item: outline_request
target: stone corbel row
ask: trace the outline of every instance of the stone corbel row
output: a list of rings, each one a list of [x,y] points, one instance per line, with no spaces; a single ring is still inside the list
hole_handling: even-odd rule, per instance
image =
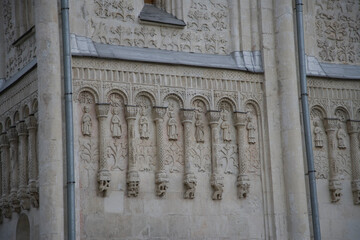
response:
[[[20,213],[22,208],[24,210],[29,210],[31,206],[38,208],[39,204],[38,175],[38,169],[36,156],[36,145],[37,123],[36,117],[33,115],[29,115],[25,121],[19,121],[16,126],[12,126],[5,132],[0,135],[1,167],[1,198],[0,202],[2,213],[6,218],[11,218],[12,212]]]
[[[325,129],[327,134],[328,140],[328,149],[329,165],[330,169],[329,174],[329,188],[331,196],[331,201],[335,203],[336,202],[340,201],[342,194],[342,185],[341,178],[337,169],[339,169],[339,163],[336,159],[337,148],[342,149],[346,148],[345,144],[341,142],[343,141],[339,138],[339,131],[343,131],[339,127],[340,120],[336,118],[325,118]],[[354,204],[359,205],[360,203],[360,154],[359,143],[360,121],[348,120],[347,123],[347,131],[350,137],[350,149],[352,169],[352,188]]]

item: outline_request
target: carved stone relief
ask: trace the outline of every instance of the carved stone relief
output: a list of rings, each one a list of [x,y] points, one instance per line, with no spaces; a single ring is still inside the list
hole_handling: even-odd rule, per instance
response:
[[[354,63],[359,63],[360,44],[359,23],[359,17],[358,13],[359,5],[359,1],[347,0],[342,1],[338,0],[329,1],[323,0],[316,0],[316,10],[317,10],[315,23],[317,36],[317,44],[319,57],[324,61],[329,62]]]
[[[90,108],[88,106],[84,106],[83,109],[82,123],[81,126],[82,134],[85,136],[91,136],[92,130],[92,118],[90,114],[89,115]]]

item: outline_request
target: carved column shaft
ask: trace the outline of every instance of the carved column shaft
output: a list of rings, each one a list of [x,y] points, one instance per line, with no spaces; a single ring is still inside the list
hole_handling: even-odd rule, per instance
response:
[[[18,134],[16,129],[15,126],[11,126],[8,132],[8,136],[10,145],[10,153],[11,169],[10,173],[11,177],[10,186],[11,184],[10,197],[10,202],[12,206],[13,210],[13,211],[20,212],[21,208],[20,207],[20,202],[17,197],[17,192],[19,183],[18,179],[19,175],[19,171],[18,152]]]
[[[347,126],[348,132],[350,136],[350,151],[351,155],[352,171],[352,188],[354,204],[359,205],[360,203],[360,158],[359,139],[360,125],[360,121],[354,121],[350,120],[347,122]]]
[[[18,122],[17,129],[19,137],[19,188],[17,194],[18,199],[20,200],[20,204],[22,208],[26,210],[30,209],[30,199],[27,193],[27,181],[28,183],[27,164],[28,151],[27,142],[27,127],[24,121]]]
[[[331,193],[331,196],[332,202],[338,202],[340,199],[342,194],[341,192],[342,188],[340,180],[337,169],[338,169],[336,158],[337,147],[337,143],[336,132],[338,128],[337,126],[339,120],[335,118],[326,118],[325,121],[325,129],[327,134],[328,140],[328,148],[329,168],[330,168],[329,175],[330,175],[329,182],[329,189]]]
[[[235,126],[237,130],[237,135],[238,155],[239,173],[237,178],[238,196],[240,198],[246,198],[249,191],[250,184],[249,183],[249,179],[246,173],[247,169],[247,162],[245,154],[246,131],[246,112],[235,112],[234,115],[234,120]]]
[[[186,189],[184,194],[184,198],[187,199],[193,199],[195,196],[195,189],[197,182],[196,177],[193,171],[191,162],[190,161],[191,157],[190,153],[191,141],[191,128],[192,122],[194,115],[194,110],[192,109],[182,109],[181,112],[181,121],[184,127],[184,163],[185,167],[184,184]]]
[[[106,121],[108,114],[110,106],[110,104],[106,103],[100,103],[96,104],[96,112],[99,123],[99,158],[100,156],[99,165],[98,176],[99,188],[100,192],[104,192],[108,190],[110,186],[111,177],[111,173],[109,172],[108,167],[106,155],[106,150],[105,152],[106,146],[105,136],[106,128]]]
[[[156,126],[156,131],[157,153],[157,165],[156,180],[157,190],[156,192],[157,196],[161,197],[165,196],[167,188],[168,188],[168,177],[165,171],[165,151],[164,132],[164,128],[163,119],[167,109],[167,107],[161,107],[155,106],[157,107],[153,107],[153,111],[154,119]]]
[[[1,201],[5,217],[7,218],[11,218],[11,208],[9,203],[10,185],[10,166],[9,149],[9,145],[8,138],[5,132],[0,135],[1,160],[2,168],[2,177],[2,194]]]
[[[37,121],[35,115],[31,115],[26,119],[26,123],[28,131],[28,189],[27,191],[31,198],[31,201],[34,207],[38,207],[39,196],[38,185],[37,183],[38,179],[38,166],[36,149],[37,141],[36,135],[37,133]]]
[[[223,176],[219,173],[219,169],[217,156],[219,140],[219,135],[217,127],[219,123],[220,115],[220,111],[211,110],[207,112],[207,115],[211,129],[211,160],[212,168],[211,185],[213,189],[213,194],[212,199],[215,200],[221,200],[222,198],[222,194],[224,185],[223,180]]]
[[[136,165],[134,153],[134,149],[135,129],[135,123],[137,112],[137,106],[126,105],[125,111],[128,129],[128,163],[127,184],[127,193],[128,197],[137,197],[139,192],[139,186],[140,180],[138,172],[136,169]]]

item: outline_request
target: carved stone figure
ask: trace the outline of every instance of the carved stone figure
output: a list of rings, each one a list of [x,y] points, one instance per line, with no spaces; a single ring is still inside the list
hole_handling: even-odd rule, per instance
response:
[[[139,128],[140,138],[143,139],[148,139],[149,137],[149,123],[148,119],[145,115],[142,111],[141,116],[139,120]]]
[[[230,124],[229,123],[227,119],[227,115],[223,113],[221,117],[223,121],[220,127],[221,127],[223,136],[223,140],[226,142],[230,142],[231,140]]]
[[[199,143],[203,143],[204,141],[204,124],[201,120],[201,114],[197,112],[196,111],[195,118],[195,133],[196,141]]]
[[[84,106],[83,111],[84,113],[82,117],[82,126],[81,124],[82,134],[85,136],[91,136],[92,132],[92,119],[90,114],[89,113],[90,110],[88,106]]]
[[[214,200],[220,200],[222,199],[222,195],[224,186],[223,177],[218,175],[213,175],[211,181],[211,185],[213,189],[213,193],[212,198]]]
[[[346,145],[345,141],[346,137],[347,136],[345,131],[344,130],[341,125],[341,123],[338,124],[338,129],[336,137],[337,137],[338,143],[338,148],[341,149],[346,149]]]
[[[117,108],[113,108],[113,116],[111,120],[111,124],[110,129],[111,127],[112,136],[115,138],[120,138],[122,134],[122,129],[120,115],[119,117],[120,110]]]
[[[255,124],[253,120],[253,117],[250,115],[248,115],[248,122],[247,126],[248,134],[248,143],[252,144],[256,143],[256,137],[255,130],[256,132]]]
[[[330,180],[329,183],[329,188],[331,196],[331,202],[335,203],[336,202],[340,201],[342,194],[342,185],[340,181],[338,180]]]
[[[319,122],[318,121],[314,121],[314,135],[315,147],[322,148],[323,146],[323,138],[324,132],[319,125]]]
[[[168,126],[167,131],[168,129],[168,134],[169,140],[177,140],[178,136],[177,127],[177,123],[175,118],[174,117],[174,112],[172,111],[170,111],[169,114]]]

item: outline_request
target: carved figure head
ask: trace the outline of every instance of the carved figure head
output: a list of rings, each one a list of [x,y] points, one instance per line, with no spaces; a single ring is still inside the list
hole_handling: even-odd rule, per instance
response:
[[[85,107],[83,109],[84,113],[88,113],[90,110],[91,109],[87,106],[83,106]]]
[[[118,107],[114,107],[112,112],[113,112],[114,115],[118,115],[120,113],[120,109]]]
[[[313,125],[316,127],[320,126],[319,125],[319,122],[318,121],[314,121]]]

